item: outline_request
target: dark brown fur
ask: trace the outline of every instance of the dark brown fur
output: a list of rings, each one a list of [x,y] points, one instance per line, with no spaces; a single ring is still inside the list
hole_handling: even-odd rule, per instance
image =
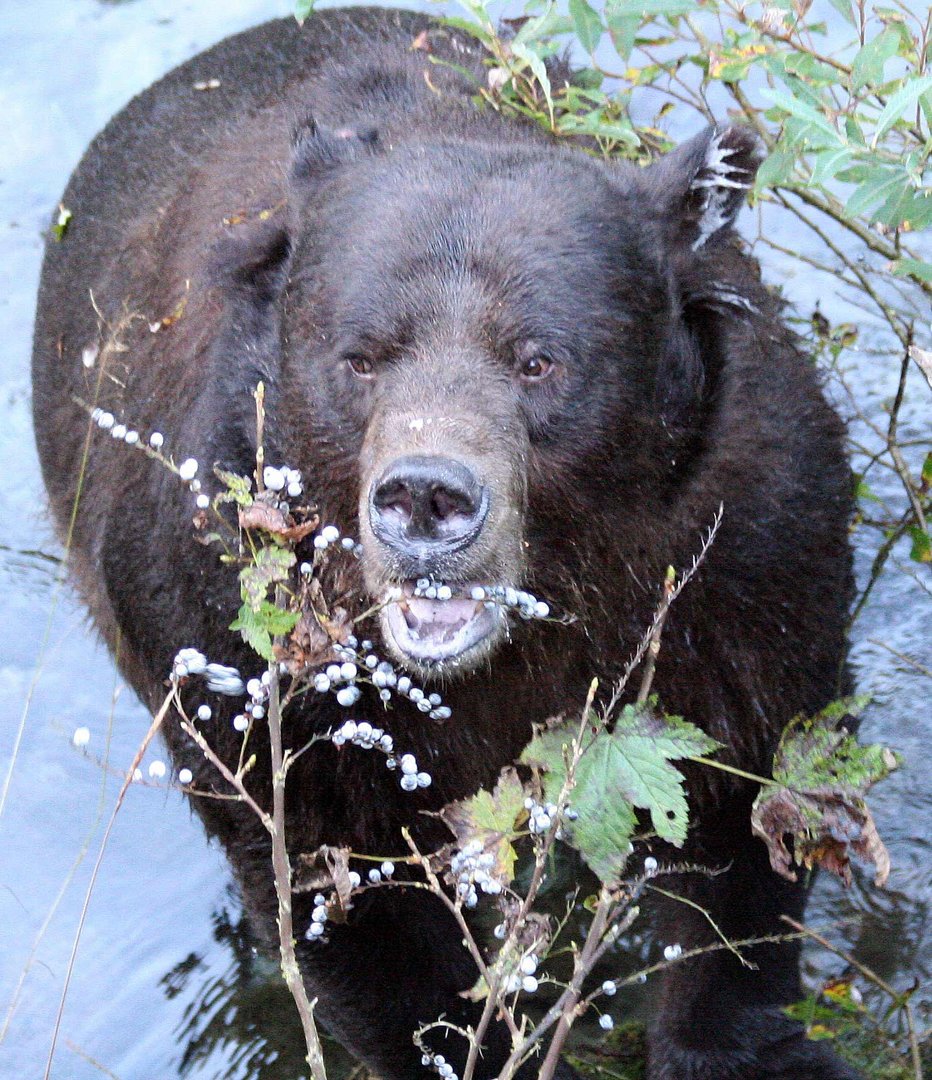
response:
[[[449,447],[484,466],[508,508],[473,553],[470,573],[504,567],[577,623],[520,625],[470,672],[441,673],[453,720],[438,724],[402,705],[388,718],[365,696],[354,714],[382,724],[435,775],[429,790],[405,795],[377,755],[325,746],[306,754],[289,776],[289,843],[296,854],[326,843],[379,852],[400,851],[400,826],[411,825],[426,846],[442,838],[420,813],[489,785],[527,741],[532,723],[580,705],[593,675],[610,687],[648,624],[665,566],[687,566],[722,502],[724,525],[703,569],[672,610],[654,684],[665,704],[727,744],[722,759],[766,773],[779,732],[792,715],[816,711],[840,691],[851,578],[846,534],[851,490],[840,425],[750,260],[723,229],[693,250],[704,215],[696,179],[709,144],[700,140],[645,173],[555,147],[535,130],[474,109],[468,79],[408,48],[429,19],[359,8],[317,15],[303,31],[283,20],[230,39],[181,67],[130,104],[92,144],[63,197],[75,218],[64,241],[47,249],[36,326],[34,365],[36,434],[54,514],[64,535],[75,497],[88,421],[73,399],[96,400],[142,432],[161,430],[172,453],[248,473],[255,455],[252,390],[259,377],[269,386],[268,458],[301,468],[327,519],[365,539],[365,584],[371,590],[396,572],[358,517],[374,476],[395,453]],[[148,459],[94,433],[71,543],[72,569],[97,623],[141,697],[154,708],[177,649],[191,645],[252,675],[261,666],[228,627],[239,603],[236,577],[192,539],[190,494]],[[386,1080],[423,1074],[409,1036],[417,1022],[471,1016],[458,993],[474,983],[473,967],[441,905],[418,892],[381,891],[324,945],[300,943],[302,968],[325,1022]],[[651,1080],[839,1080],[852,1075],[782,1016],[779,1007],[799,995],[795,950],[758,950],[759,974],[740,968],[726,952],[672,970],[665,980],[649,1062]],[[689,778],[699,821],[688,856],[730,870],[716,878],[677,882],[735,938],[776,931],[780,912],[802,913],[804,889],[775,878],[749,826],[750,788],[699,773]],[[208,829],[223,842],[257,926],[274,939],[275,907],[265,831],[249,810],[234,802],[195,801]],[[516,387],[510,375],[515,340],[543,336],[561,371],[537,390]],[[661,914],[663,938],[689,946],[709,940],[708,922],[680,904]],[[218,698],[204,734],[225,758],[235,762],[241,739],[230,727],[233,705]],[[288,724],[295,746],[340,718],[331,700],[306,705]],[[410,435],[398,412],[408,403],[427,413],[439,402],[453,418],[440,437]],[[217,777],[180,729],[165,731],[174,761],[210,785]],[[344,357],[362,336],[380,366],[375,386],[355,382]],[[479,57],[460,40],[434,27],[433,48],[483,78]],[[270,798],[262,732],[249,785],[263,804]],[[353,605],[368,603],[356,563],[345,560]],[[757,164],[752,142],[727,134],[749,175]],[[505,1036],[496,1031],[481,1068],[493,1076]],[[81,350],[102,343],[98,369],[84,370]],[[298,931],[308,922],[308,896],[294,898]],[[214,76],[221,89],[197,94],[191,84]]]

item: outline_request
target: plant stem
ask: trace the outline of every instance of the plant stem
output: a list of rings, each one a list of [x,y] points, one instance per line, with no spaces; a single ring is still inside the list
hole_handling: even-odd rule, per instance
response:
[[[286,845],[285,830],[285,785],[286,773],[283,750],[278,665],[272,662],[269,668],[270,675],[268,713],[268,723],[271,755],[273,804],[271,825],[272,859],[278,905],[278,919],[281,966],[285,981],[295,1001],[301,1021],[307,1048],[306,1060],[311,1069],[314,1080],[326,1080],[326,1071],[321,1044],[314,1017],[315,1002],[309,1000],[296,956],[292,912],[291,867]]]

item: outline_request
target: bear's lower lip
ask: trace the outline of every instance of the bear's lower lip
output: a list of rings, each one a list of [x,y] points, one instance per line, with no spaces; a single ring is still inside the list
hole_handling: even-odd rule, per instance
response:
[[[463,597],[441,600],[414,597],[406,586],[402,596],[389,602],[383,610],[383,628],[400,654],[420,665],[431,665],[460,660],[500,629],[502,617],[499,607],[487,607],[484,602]]]

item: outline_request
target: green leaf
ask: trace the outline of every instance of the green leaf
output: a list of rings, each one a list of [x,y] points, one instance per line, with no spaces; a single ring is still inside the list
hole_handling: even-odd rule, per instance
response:
[[[918,191],[910,184],[893,190],[881,206],[872,214],[873,220],[892,227],[898,227],[906,225],[913,231],[921,231],[932,224],[932,190]]]
[[[612,6],[621,16],[637,16],[642,22],[651,20],[659,16],[674,17],[694,13],[696,9],[695,0],[615,0]]]
[[[876,146],[878,140],[896,121],[900,119],[905,111],[918,103],[920,97],[932,88],[932,75],[913,78],[889,98],[882,112],[878,118],[874,135],[872,141],[872,146]]]
[[[542,15],[529,19],[523,24],[512,40],[512,47],[516,44],[523,45],[547,43],[556,35],[568,34],[574,32],[574,23],[572,19],[561,14],[555,4],[551,4]]]
[[[273,637],[289,633],[295,626],[299,617],[298,613],[284,610],[267,601],[262,601],[257,611],[247,601],[242,605],[229,629],[239,631],[244,641],[266,660],[272,661],[276,659],[273,648]]]
[[[932,486],[932,452],[929,452],[924,461],[921,472],[921,482],[927,486]]]
[[[919,525],[913,525],[908,527],[907,531],[912,540],[910,558],[914,561],[921,563],[932,563],[932,540],[929,533]]]
[[[584,0],[569,0],[568,7],[576,35],[585,50],[590,54],[594,52],[600,41],[604,30],[600,15]]]
[[[853,159],[853,152],[845,147],[835,149],[815,152],[812,157],[813,164],[811,182],[817,185],[825,185],[842,169],[848,166]]]
[[[452,16],[445,16],[437,18],[443,25],[460,30],[474,37],[478,40],[487,45],[491,44],[494,38],[494,32],[484,25],[463,18]]]
[[[865,212],[871,207],[894,196],[901,196],[903,192],[912,190],[912,178],[906,169],[898,165],[869,166],[864,172],[858,187],[847,200],[844,208],[847,216],[855,217]]]
[[[296,554],[287,548],[272,545],[258,549],[254,563],[244,568],[239,574],[242,599],[255,612],[260,611],[267,595],[268,590],[273,584],[287,579],[290,570],[296,561]]]
[[[253,502],[252,487],[252,478],[242,476],[223,470],[218,466],[214,466],[214,473],[224,486],[226,490],[217,497],[219,502],[233,502],[242,507],[250,506]]]
[[[889,774],[898,764],[895,754],[880,745],[860,746],[841,724],[849,716],[856,717],[869,700],[862,697],[835,701],[810,720],[796,720],[787,727],[774,759],[773,784],[763,786],[752,807],[752,831],[767,844],[773,870],[792,881],[797,879],[791,863],[807,866],[822,865],[848,883],[850,879],[850,853],[875,863],[877,885],[883,884],[890,871],[889,857],[879,836],[864,798],[869,787]],[[785,836],[792,836],[792,850],[785,844]]]
[[[680,847],[686,839],[688,824],[688,808],[681,774],[669,761],[710,754],[720,745],[696,727],[679,718],[657,715],[650,706],[628,706],[623,709],[611,731],[601,728],[584,748],[577,766],[571,800],[579,818],[565,825],[566,840],[580,851],[586,861],[603,882],[615,881],[624,870],[631,838],[637,823],[635,808],[648,810],[656,835]],[[524,751],[521,760],[542,769],[546,799],[556,802],[567,778],[577,727],[576,721],[542,732]]]
[[[513,880],[516,855],[514,844],[527,817],[524,801],[528,794],[515,769],[510,765],[500,774],[493,793],[481,790],[471,798],[448,804],[439,814],[456,838],[456,847],[461,850],[469,844],[479,843],[483,852],[494,853],[495,859],[491,872],[506,886]]]
[[[52,234],[56,242],[60,242],[64,237],[68,229],[73,216],[72,212],[61,203],[52,226]]]
[[[761,95],[772,102],[781,109],[803,121],[809,126],[829,137],[834,144],[840,144],[841,140],[838,132],[828,119],[811,105],[798,99],[791,94],[777,89],[766,87],[761,89]]]
[[[302,25],[313,11],[315,4],[315,0],[296,0],[295,4],[294,15],[297,22]]]
[[[932,283],[932,263],[913,259],[902,259],[902,258],[891,264],[892,272],[898,276],[909,276]]]
[[[609,0],[605,8],[605,17],[606,25],[616,51],[622,60],[627,61],[634,47],[638,30],[641,24],[640,16],[621,12],[618,0]]]
[[[875,38],[865,44],[855,56],[852,62],[852,74],[851,79],[852,91],[865,86],[875,86],[883,82],[885,64],[896,54],[900,41],[900,31],[893,26],[888,26]]]
[[[528,46],[512,43],[512,54],[528,66],[531,70],[544,95],[552,125],[554,112],[550,82],[542,56]]]
[[[852,25],[857,25],[851,8],[851,4],[850,0],[829,0],[833,7]]]
[[[775,187],[788,182],[793,177],[796,161],[796,153],[785,149],[777,149],[771,152],[759,168],[756,179],[756,189],[760,191],[768,187]]]

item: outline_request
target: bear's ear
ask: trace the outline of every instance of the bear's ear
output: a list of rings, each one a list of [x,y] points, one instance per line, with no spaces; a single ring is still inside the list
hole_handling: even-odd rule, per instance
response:
[[[709,127],[667,155],[651,168],[651,182],[663,204],[662,213],[677,238],[686,241],[695,251],[724,239],[733,225],[764,156],[764,147],[757,135],[745,126]]]
[[[333,168],[350,163],[364,156],[380,153],[381,147],[377,130],[373,128],[361,129],[345,128],[329,129],[319,125],[312,115],[308,114],[292,129],[292,145],[293,151],[291,175],[293,187],[300,188],[307,183],[320,178]]]
[[[227,288],[261,305],[273,303],[283,290],[287,281],[292,251],[290,232],[280,222],[264,221],[252,224],[242,233],[227,236],[216,245],[212,259],[212,277]]]

